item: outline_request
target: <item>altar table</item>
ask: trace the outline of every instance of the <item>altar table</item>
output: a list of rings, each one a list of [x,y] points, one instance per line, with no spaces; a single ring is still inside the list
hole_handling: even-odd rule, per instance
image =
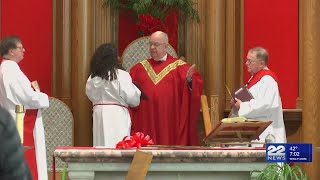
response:
[[[260,170],[266,167],[267,163],[265,161],[265,149],[261,148],[209,148],[205,147],[201,148],[155,148],[145,147],[138,150],[148,153],[152,153],[153,157],[146,179],[149,180],[213,180],[244,180],[251,179],[250,172],[254,170]],[[82,179],[91,180],[124,180],[126,176],[133,157],[137,149],[116,149],[100,148],[78,147],[57,147],[54,152],[54,156],[61,159],[67,163],[68,175],[70,180],[78,180]]]

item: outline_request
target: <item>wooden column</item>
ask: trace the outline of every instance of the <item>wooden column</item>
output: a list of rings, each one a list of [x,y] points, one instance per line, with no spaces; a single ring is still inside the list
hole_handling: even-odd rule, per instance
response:
[[[74,142],[75,146],[92,146],[92,117],[91,104],[85,94],[85,89],[86,81],[89,75],[89,69],[90,59],[94,51],[94,1],[90,0],[71,0],[72,4],[72,22],[71,26],[72,32],[71,51],[72,67],[72,107],[74,119],[74,136],[75,134]]]
[[[320,135],[319,137],[320,123],[319,121],[320,117],[319,105],[320,99],[320,95],[319,91],[320,87],[320,70],[319,72],[320,63],[319,59],[320,55],[320,14],[318,13],[320,10],[320,1],[316,0],[310,0],[306,1],[302,0],[302,7],[302,48],[303,78],[303,101],[302,128],[303,142],[308,143],[312,143],[314,147],[320,147]],[[313,152],[313,162],[303,164],[304,169],[311,178],[315,180],[320,178],[320,152]]]
[[[303,90],[303,59],[302,55],[303,49],[303,35],[302,20],[303,14],[302,7],[302,0],[299,0],[299,21],[299,40],[298,45],[299,43],[299,50],[298,54],[299,54],[298,58],[299,64],[299,79],[298,77],[299,83],[298,96],[296,100],[296,108],[298,109],[302,109],[302,105],[303,101],[302,102]]]
[[[116,46],[117,36],[117,13],[103,6],[103,0],[96,0],[92,1],[88,0],[58,0],[53,2],[53,89],[53,96],[65,102],[69,107],[73,113],[74,119],[74,142],[76,146],[88,146],[92,144],[92,108],[90,103],[85,94],[85,84],[89,74],[89,69],[90,59],[96,47],[105,42],[113,42]]]
[[[223,118],[224,104],[224,100],[225,96],[224,93],[225,85],[224,87],[225,79],[225,62],[226,54],[225,43],[226,9],[226,1],[222,0],[211,0],[206,2],[206,17],[205,21],[206,27],[205,40],[206,38],[205,50],[206,54],[205,61],[206,66],[205,67],[205,93],[210,97],[215,97],[215,101],[218,101],[219,107],[219,119]],[[211,99],[208,100],[211,102]]]
[[[71,101],[71,42],[71,0],[57,0],[53,2],[53,70],[52,77],[53,75],[52,95],[66,103],[72,110]]]
[[[117,20],[118,20],[117,16],[117,12],[112,11],[110,7],[107,7],[103,6],[103,4],[105,0],[95,0],[94,12],[95,16],[94,20],[95,28],[95,49],[100,45],[104,43],[113,43],[117,48],[117,31],[118,33],[117,26]]]
[[[226,3],[226,73],[226,80],[225,84],[229,87],[232,93],[233,92],[240,87],[243,82],[243,38],[242,40],[243,34],[243,0],[227,0]],[[230,102],[231,96],[226,92],[225,105],[225,109],[230,109]]]
[[[204,62],[205,56],[205,47],[206,43],[205,34],[205,26],[206,2],[205,0],[193,0],[194,6],[194,8],[198,11],[200,19],[200,22],[195,21],[197,20],[191,21],[186,21],[185,28],[185,36],[182,41],[185,47],[185,54],[182,56],[185,56],[186,60],[189,64],[196,64],[196,68],[200,73],[203,79],[205,75],[204,73],[205,61]]]

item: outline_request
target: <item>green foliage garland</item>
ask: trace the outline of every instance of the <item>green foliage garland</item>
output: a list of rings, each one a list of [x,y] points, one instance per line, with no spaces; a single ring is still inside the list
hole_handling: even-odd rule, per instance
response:
[[[178,11],[179,13],[179,17],[183,20],[189,19],[194,20],[200,21],[199,15],[197,10],[195,9],[194,9],[192,0],[104,0],[104,4],[105,6],[109,6],[113,9],[115,9],[123,11],[132,11],[134,14],[135,18],[142,14],[149,14],[153,16],[162,20],[170,13],[174,11]]]

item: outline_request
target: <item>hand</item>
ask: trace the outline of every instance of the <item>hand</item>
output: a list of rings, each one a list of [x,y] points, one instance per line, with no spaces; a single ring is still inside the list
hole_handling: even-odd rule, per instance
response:
[[[188,69],[186,78],[188,82],[191,82],[193,73],[196,65],[194,63],[192,66],[191,65],[189,69]]]
[[[140,90],[141,93],[140,97],[143,99],[148,100],[148,99],[147,95],[143,92],[139,85],[135,82],[131,82]]]
[[[236,102],[237,101],[233,98],[231,98],[230,103],[230,107],[233,107]]]
[[[33,88],[36,92],[40,92],[40,88],[37,82],[38,81],[32,81],[31,84]]]
[[[230,104],[235,110],[239,110],[240,106],[240,105],[242,102],[242,101],[236,98],[232,99],[231,98]]]

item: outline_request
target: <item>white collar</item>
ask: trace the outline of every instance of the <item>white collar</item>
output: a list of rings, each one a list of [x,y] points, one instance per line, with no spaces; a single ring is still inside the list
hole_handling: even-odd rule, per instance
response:
[[[165,61],[167,58],[167,54],[164,54],[166,55],[161,58],[156,60],[156,59],[154,60],[159,61]]]

